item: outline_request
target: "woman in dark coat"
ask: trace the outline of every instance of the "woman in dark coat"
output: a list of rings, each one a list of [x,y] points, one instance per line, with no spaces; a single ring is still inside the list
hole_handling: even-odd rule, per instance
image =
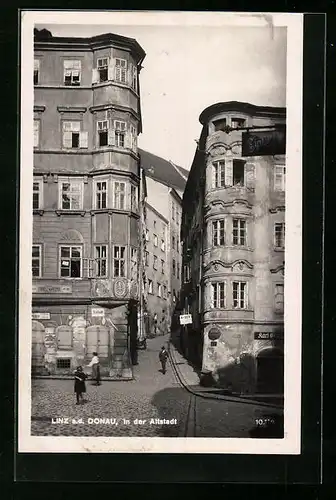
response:
[[[74,374],[75,375],[74,392],[76,393],[76,397],[77,401],[76,404],[84,403],[83,393],[87,392],[86,391],[85,378],[86,380],[87,376],[83,371],[82,367],[78,366]]]

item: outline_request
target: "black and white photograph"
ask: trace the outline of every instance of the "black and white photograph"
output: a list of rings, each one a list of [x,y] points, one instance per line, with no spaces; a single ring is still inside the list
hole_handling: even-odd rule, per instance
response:
[[[19,382],[19,452],[104,452],[300,454],[301,421],[301,348],[302,74],[303,14],[203,12],[120,12],[23,11],[21,22],[21,111],[19,340],[18,344]]]

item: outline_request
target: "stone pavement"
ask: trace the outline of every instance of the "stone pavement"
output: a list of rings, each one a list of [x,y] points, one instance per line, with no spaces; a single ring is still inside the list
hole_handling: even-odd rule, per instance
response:
[[[207,437],[259,437],[258,432],[264,428],[263,424],[255,424],[269,418],[276,418],[282,414],[263,410],[259,405],[244,403],[237,398],[225,400],[194,394],[199,388],[197,375],[192,368],[170,345],[171,357],[180,373],[177,378],[170,360],[167,366],[167,372],[164,376],[160,371],[160,366],[158,356],[161,346],[168,343],[168,336],[148,339],[146,349],[138,353],[138,364],[134,368],[134,381],[103,381],[101,386],[94,386],[87,382],[86,404],[82,405],[75,405],[74,384],[72,380],[52,380],[44,379],[32,380],[32,413],[31,434],[37,436],[105,436],[182,437],[186,436]],[[194,392],[188,392],[178,379],[182,380]]]
[[[75,405],[74,382],[71,380],[54,380],[42,379],[32,380],[32,422],[31,429],[32,435],[71,436],[173,436],[177,437],[184,434],[187,413],[190,396],[179,384],[169,365],[165,376],[160,372],[159,351],[163,344],[167,345],[168,337],[158,337],[147,341],[147,349],[138,353],[138,365],[134,366],[134,380],[128,381],[103,381],[101,386],[93,386],[89,380],[86,384],[87,391],[85,397],[87,401],[84,405]],[[169,420],[176,419],[176,423],[168,425],[154,419],[164,419]],[[58,419],[70,418],[68,422],[54,423]],[[94,423],[103,418],[112,420],[110,422]],[[139,420],[147,421],[139,424]]]

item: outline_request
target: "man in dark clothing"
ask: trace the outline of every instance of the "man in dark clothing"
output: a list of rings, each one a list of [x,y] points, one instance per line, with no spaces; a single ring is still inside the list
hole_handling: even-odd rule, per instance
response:
[[[168,357],[168,353],[164,346],[162,346],[162,347],[159,354],[159,359],[161,363],[162,369],[162,373],[165,374],[166,372],[166,365]]]

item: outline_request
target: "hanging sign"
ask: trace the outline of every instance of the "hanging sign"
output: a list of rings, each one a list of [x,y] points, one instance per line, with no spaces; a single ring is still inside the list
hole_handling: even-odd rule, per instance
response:
[[[272,130],[259,130],[261,131],[253,130],[247,131],[242,133],[242,156],[248,157],[251,156],[257,156],[276,155],[285,154],[286,148],[286,131],[285,127],[280,127]]]
[[[192,324],[192,315],[190,314],[184,314],[186,315],[181,315],[179,316],[180,322],[181,325]]]
[[[102,308],[92,308],[91,311],[91,316],[94,317],[98,317],[103,318],[105,315],[105,310]]]

